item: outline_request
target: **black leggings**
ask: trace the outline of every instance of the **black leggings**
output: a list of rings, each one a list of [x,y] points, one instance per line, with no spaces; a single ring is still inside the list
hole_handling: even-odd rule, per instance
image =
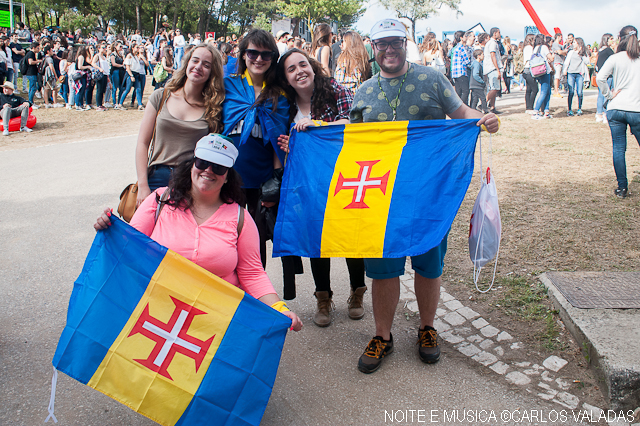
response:
[[[525,94],[526,110],[534,110],[534,105],[535,99],[538,93],[538,84],[534,77],[529,73],[531,72],[522,72],[526,82],[526,92]]]
[[[330,258],[311,258],[310,260],[312,272],[317,291],[328,291],[332,295],[330,284]],[[364,278],[365,274],[364,260],[360,258],[347,258],[346,261],[349,273],[351,289],[355,291],[358,288],[365,286]]]

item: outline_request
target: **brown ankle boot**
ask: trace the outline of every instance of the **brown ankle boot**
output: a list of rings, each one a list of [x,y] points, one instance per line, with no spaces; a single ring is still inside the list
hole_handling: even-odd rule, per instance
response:
[[[315,324],[320,327],[326,327],[330,325],[332,320],[330,312],[333,310],[333,303],[329,291],[319,291],[314,293],[317,300],[317,310],[313,318]]]
[[[367,286],[363,286],[356,289],[355,291],[351,290],[351,294],[348,300],[348,314],[351,319],[357,320],[362,319],[364,315],[363,298],[364,294],[367,290]]]

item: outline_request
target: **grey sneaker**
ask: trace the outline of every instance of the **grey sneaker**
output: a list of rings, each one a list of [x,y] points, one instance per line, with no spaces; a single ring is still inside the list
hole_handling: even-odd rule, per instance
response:
[[[359,371],[368,374],[375,372],[380,367],[384,357],[392,353],[393,351],[393,336],[391,335],[388,341],[383,340],[381,336],[375,336],[369,343],[363,354],[359,359],[358,366]]]
[[[437,343],[437,331],[432,327],[426,325],[424,329],[419,329],[418,335],[419,355],[422,361],[426,363],[431,364],[438,362],[440,357],[440,350]]]

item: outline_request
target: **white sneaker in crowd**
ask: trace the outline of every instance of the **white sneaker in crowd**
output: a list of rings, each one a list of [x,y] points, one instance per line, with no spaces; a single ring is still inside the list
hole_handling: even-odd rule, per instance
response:
[[[42,99],[42,96],[40,92],[38,91],[36,91],[35,94],[36,98],[41,99]]]
[[[70,110],[72,109],[72,105],[70,104],[66,104],[66,109]]]
[[[3,130],[3,135],[6,136],[10,135],[9,134],[9,131],[6,129]]]
[[[45,108],[47,109],[49,108],[53,108],[53,105],[49,104],[45,104]]]
[[[40,107],[38,105],[34,104],[30,107],[33,109],[39,109]]]
[[[114,105],[111,103],[107,103],[109,102],[103,104],[103,106],[107,108],[113,108]]]
[[[595,119],[596,122],[603,122],[603,118],[602,115],[600,115],[596,114]]]
[[[29,133],[33,131],[31,128],[26,127],[22,127],[21,129],[20,127],[20,132],[25,132]]]

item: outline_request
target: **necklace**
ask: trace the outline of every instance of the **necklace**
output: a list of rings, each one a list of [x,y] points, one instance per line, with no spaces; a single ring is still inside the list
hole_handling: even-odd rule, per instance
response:
[[[384,97],[387,102],[393,113],[392,121],[396,121],[397,115],[397,109],[399,102],[399,97],[403,86],[411,66],[410,62],[407,69],[404,75],[401,83],[399,89],[398,93],[395,99],[392,104],[388,99],[385,92],[381,86],[380,73],[378,73],[378,82],[379,88]]]

